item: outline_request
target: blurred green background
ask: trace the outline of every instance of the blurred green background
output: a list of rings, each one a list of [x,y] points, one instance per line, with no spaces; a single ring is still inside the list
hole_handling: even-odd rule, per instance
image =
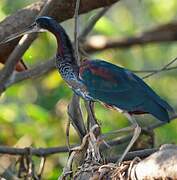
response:
[[[12,146],[17,143],[20,138],[26,135],[31,138],[33,147],[45,147],[62,146],[66,145],[66,137],[65,132],[67,120],[67,107],[73,92],[68,88],[61,78],[56,70],[55,70],[39,78],[31,80],[26,80],[15,85],[6,90],[0,98],[0,145],[5,145]],[[177,20],[177,0],[172,0],[168,1],[164,0],[126,0],[121,2],[116,5],[100,20],[99,20],[91,34],[104,35],[110,37],[125,37],[132,36],[138,33],[145,31],[162,24]],[[177,56],[177,43],[172,43],[150,44],[143,46],[137,45],[127,49],[113,49],[93,54],[91,56],[109,61],[118,65],[134,70],[153,69],[157,69],[161,67]],[[146,82],[152,86],[155,91],[165,99],[177,110],[177,69],[172,71],[164,72],[146,79]],[[54,55],[56,48],[56,43],[54,37],[49,33],[42,33],[39,37],[31,46],[25,54],[24,59],[28,66],[32,67],[39,63],[48,59]],[[102,132],[108,132],[128,125],[126,118],[117,112],[108,110],[97,102],[96,107],[96,115],[102,125]],[[44,176],[47,179],[56,179],[61,171],[67,160],[67,154],[59,154],[48,157],[44,171]],[[155,146],[165,143],[177,143],[177,121],[172,122],[155,130]],[[35,0],[0,0],[0,20],[2,20],[7,16],[33,2]],[[147,125],[156,121],[151,115],[136,117],[141,125]],[[81,16],[80,29],[84,27],[89,20],[97,11],[93,11],[88,14]],[[72,19],[63,24],[72,39],[73,39],[73,31],[71,27]],[[78,143],[78,136],[72,127],[70,135],[71,143]],[[138,74],[142,76],[145,74]]]

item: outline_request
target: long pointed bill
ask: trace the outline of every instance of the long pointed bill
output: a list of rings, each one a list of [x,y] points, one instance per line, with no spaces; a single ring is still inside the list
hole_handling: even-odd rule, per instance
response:
[[[3,44],[8,42],[19,37],[20,37],[25,34],[28,34],[36,32],[44,32],[44,30],[40,28],[35,24],[37,23],[33,23],[32,25],[24,29],[23,31],[16,33],[13,34],[1,41],[0,44]]]

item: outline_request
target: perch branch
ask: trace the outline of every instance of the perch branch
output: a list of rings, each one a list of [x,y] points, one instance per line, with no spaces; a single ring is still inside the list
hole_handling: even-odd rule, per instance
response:
[[[151,155],[147,158],[141,161],[134,165],[131,171],[130,175],[131,179],[134,179],[136,177],[137,180],[144,179],[176,179],[177,177],[177,146],[170,144],[172,145],[164,145],[156,152]]]

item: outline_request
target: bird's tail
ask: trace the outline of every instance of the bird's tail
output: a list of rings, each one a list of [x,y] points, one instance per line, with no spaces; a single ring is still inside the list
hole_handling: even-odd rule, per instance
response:
[[[164,101],[163,100],[163,104],[158,103],[152,100],[151,100],[147,102],[146,101],[145,107],[147,111],[148,109],[149,114],[150,113],[155,117],[161,121],[165,122],[169,122],[170,120],[169,114],[168,110],[169,111],[173,112],[173,108]]]

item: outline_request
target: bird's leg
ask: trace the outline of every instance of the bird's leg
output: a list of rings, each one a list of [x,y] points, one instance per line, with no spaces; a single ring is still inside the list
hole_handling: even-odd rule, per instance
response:
[[[141,132],[141,128],[133,117],[128,113],[126,113],[124,112],[125,115],[132,124],[134,126],[132,127],[134,130],[133,136],[130,142],[122,155],[118,161],[120,163],[121,163],[128,152],[135,142],[139,136]]]
[[[98,123],[95,116],[94,109],[94,102],[90,101],[86,101],[85,103],[88,115],[87,126],[88,131],[90,131],[90,128],[97,124],[98,124]]]
[[[117,130],[105,133],[101,136],[104,137],[102,138],[107,137],[107,135],[111,135],[119,133],[133,131],[135,128],[132,126],[128,126],[130,127],[127,127]]]
[[[92,117],[93,121],[91,125],[91,127],[97,124],[98,124],[95,114],[94,109],[94,102],[90,101],[89,101],[89,105]]]

